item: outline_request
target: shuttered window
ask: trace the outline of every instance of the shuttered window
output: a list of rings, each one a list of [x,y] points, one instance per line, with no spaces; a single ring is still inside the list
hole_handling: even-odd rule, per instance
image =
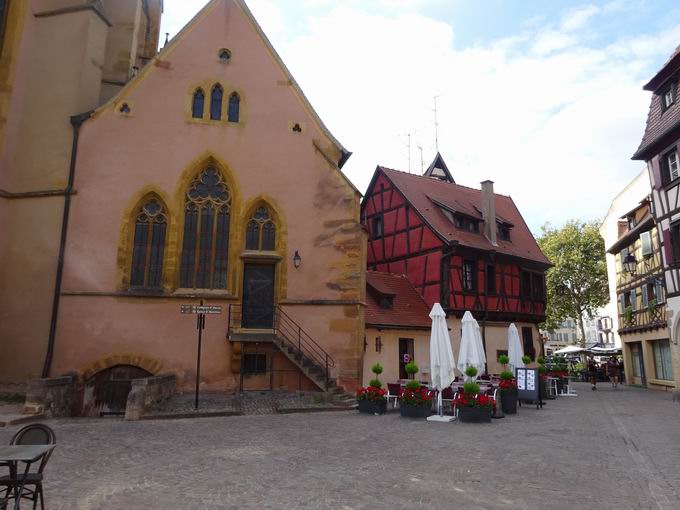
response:
[[[640,234],[641,250],[643,256],[652,256],[652,241],[651,232],[644,232]]]
[[[673,149],[663,154],[660,161],[662,173],[662,180],[664,184],[671,182],[680,177],[680,166],[677,153],[675,146]]]
[[[676,264],[680,263],[680,222],[677,222],[670,225],[670,231],[672,251],[673,263]]]

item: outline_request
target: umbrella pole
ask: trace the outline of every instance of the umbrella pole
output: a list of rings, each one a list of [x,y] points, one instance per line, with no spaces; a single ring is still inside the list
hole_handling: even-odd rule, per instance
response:
[[[439,416],[443,416],[443,408],[442,393],[443,392],[439,391],[438,396],[439,415]]]

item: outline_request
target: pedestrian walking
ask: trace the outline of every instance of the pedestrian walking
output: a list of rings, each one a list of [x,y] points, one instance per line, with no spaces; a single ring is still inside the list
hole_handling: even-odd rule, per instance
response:
[[[619,377],[619,365],[617,360],[615,356],[611,356],[608,360],[606,366],[607,374],[610,380],[612,387],[616,389],[618,387]]]
[[[592,390],[594,391],[596,390],[597,374],[597,364],[592,356],[587,359],[587,366],[591,384],[592,384]]]

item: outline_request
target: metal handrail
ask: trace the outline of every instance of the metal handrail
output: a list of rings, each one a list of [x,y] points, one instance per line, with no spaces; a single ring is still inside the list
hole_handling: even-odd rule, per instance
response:
[[[277,337],[281,340],[285,347],[291,347],[297,356],[308,360],[324,371],[327,387],[330,374],[330,368],[335,367],[335,361],[330,354],[323,349],[298,323],[279,306],[275,305],[274,312],[273,330]],[[230,338],[231,334],[235,328],[241,328],[242,310],[242,306],[238,304],[230,304],[228,311],[228,325],[227,338]]]

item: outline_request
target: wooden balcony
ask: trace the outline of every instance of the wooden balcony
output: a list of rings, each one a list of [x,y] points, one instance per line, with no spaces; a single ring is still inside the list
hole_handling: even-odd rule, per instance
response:
[[[665,302],[661,304],[634,311],[630,313],[619,314],[619,324],[621,327],[617,330],[620,335],[625,334],[643,332],[667,327],[667,322],[665,318]]]

